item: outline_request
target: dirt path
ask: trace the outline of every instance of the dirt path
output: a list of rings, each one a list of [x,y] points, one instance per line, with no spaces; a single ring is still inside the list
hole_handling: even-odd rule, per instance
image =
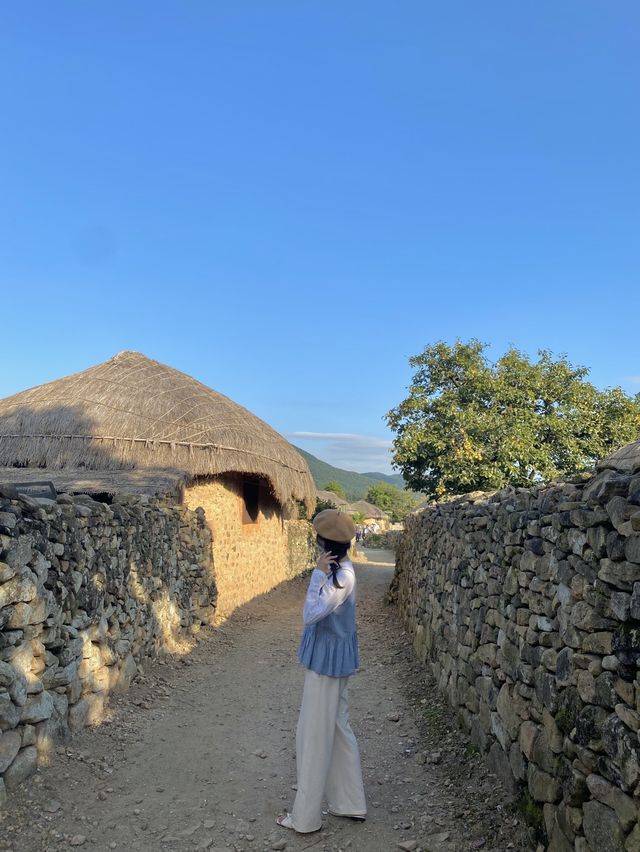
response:
[[[0,849],[21,852],[70,849],[146,852],[204,849],[243,852],[254,850],[386,852],[399,849],[441,851],[531,849],[531,841],[497,784],[458,732],[448,728],[445,710],[412,657],[411,648],[384,596],[392,575],[391,555],[378,551],[379,563],[357,566],[362,671],[354,677],[350,701],[353,726],[360,743],[370,816],[363,826],[329,816],[321,833],[302,836],[275,827],[275,815],[293,804],[295,779],[294,739],[304,671],[294,662],[306,580],[294,581],[243,608],[231,621],[200,642],[189,658],[154,664],[126,695],[113,700],[111,719],[98,729],[86,731],[55,751],[51,762],[10,803],[0,823]]]

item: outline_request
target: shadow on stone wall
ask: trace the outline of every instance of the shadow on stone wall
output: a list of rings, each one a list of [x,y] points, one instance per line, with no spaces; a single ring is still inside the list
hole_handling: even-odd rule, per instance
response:
[[[210,534],[202,512],[143,495],[114,496],[109,502],[99,502],[86,495],[59,494],[57,502],[19,497],[10,483],[0,486],[0,801],[36,769],[37,762],[47,761],[53,742],[86,725],[100,723],[108,696],[113,690],[127,688],[139,662],[161,652],[188,653],[194,632],[214,619],[216,596]],[[43,415],[21,407],[2,419],[0,426],[0,457],[5,469],[0,480],[22,481],[25,467],[38,466],[45,481],[52,472],[43,465],[82,467],[84,439],[70,442],[63,438],[66,424],[73,421],[76,433],[90,435],[93,428],[76,409],[52,408]],[[92,465],[112,470],[120,467],[116,447],[100,441],[90,451]],[[38,434],[60,433],[60,439],[11,437],[33,428],[37,420]]]

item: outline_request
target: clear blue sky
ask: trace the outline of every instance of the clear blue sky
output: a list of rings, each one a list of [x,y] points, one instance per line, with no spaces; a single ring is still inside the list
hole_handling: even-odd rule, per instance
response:
[[[636,0],[385,2],[194,0],[40,2],[4,3],[0,15],[0,397],[87,367],[130,348],[188,372],[251,409],[285,434],[304,432],[317,436],[294,440],[329,461],[360,470],[385,469],[388,434],[382,415],[403,398],[410,376],[407,358],[435,340],[477,337],[491,343],[496,358],[511,343],[532,354],[543,346],[589,367],[595,384],[640,391],[639,329],[640,305],[640,6]]]

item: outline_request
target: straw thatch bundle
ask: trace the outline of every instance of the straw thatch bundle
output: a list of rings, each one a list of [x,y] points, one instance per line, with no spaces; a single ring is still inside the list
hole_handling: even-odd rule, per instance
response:
[[[182,372],[134,352],[121,352],[110,360],[82,372],[22,392],[0,401],[0,467],[47,468],[51,469],[78,468],[100,471],[131,470],[140,468],[180,470],[190,478],[238,471],[267,478],[277,499],[283,505],[294,499],[303,500],[311,512],[315,505],[315,488],[305,460],[283,437],[249,411]]]

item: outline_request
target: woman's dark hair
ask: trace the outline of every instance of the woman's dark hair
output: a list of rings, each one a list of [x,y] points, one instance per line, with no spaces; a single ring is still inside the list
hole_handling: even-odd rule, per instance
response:
[[[334,555],[335,559],[330,565],[330,568],[334,586],[338,588],[344,588],[339,583],[337,579],[337,571],[339,567],[339,560],[346,556],[350,546],[350,542],[338,542],[317,536],[317,544],[325,551]]]

